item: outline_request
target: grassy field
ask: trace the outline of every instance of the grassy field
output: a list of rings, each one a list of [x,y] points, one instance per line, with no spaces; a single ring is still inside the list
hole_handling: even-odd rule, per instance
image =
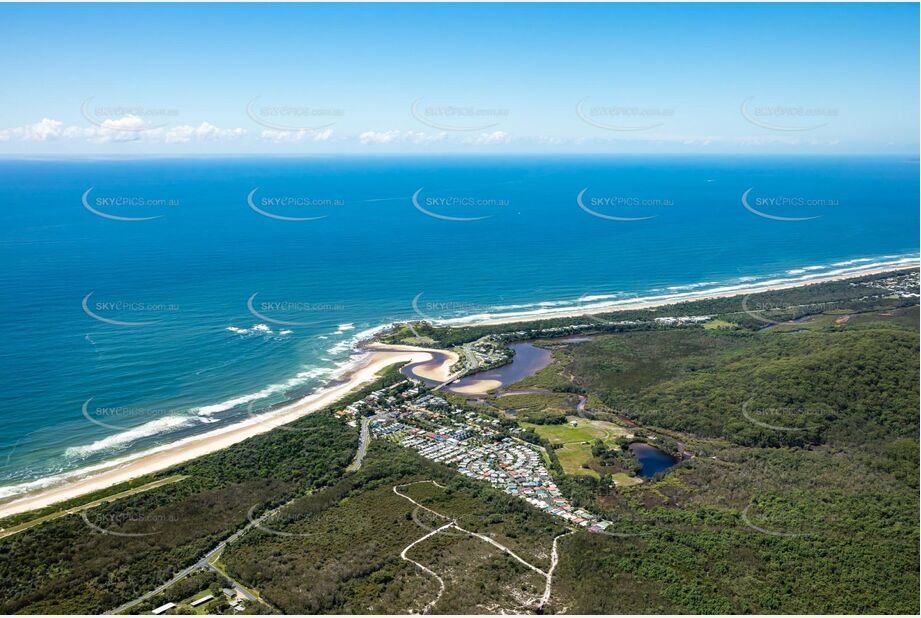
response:
[[[739,326],[737,324],[721,319],[714,319],[705,323],[702,327],[706,330],[710,330],[729,329],[736,328]]]
[[[575,411],[578,400],[578,396],[572,394],[554,393],[529,393],[504,396],[495,400],[495,405],[504,410],[513,410],[520,414],[528,412],[561,413],[571,413]]]
[[[641,478],[630,475],[626,473],[616,473],[612,475],[612,479],[618,486],[627,487],[640,484],[643,482]]]
[[[589,476],[596,479],[600,479],[600,474],[590,467],[586,467],[592,460],[592,453],[590,444],[580,443],[571,443],[563,446],[555,451],[565,473],[569,475],[580,475]]]
[[[519,424],[535,432],[542,437],[546,438],[553,444],[566,444],[582,442],[590,443],[600,439],[610,446],[614,446],[614,439],[620,436],[632,436],[630,431],[613,423],[574,416],[568,416],[565,424],[541,425],[524,422]],[[576,423],[575,427],[571,423]]]
[[[831,311],[811,316],[804,320],[796,322],[783,322],[770,327],[770,331],[780,333],[787,333],[805,331],[810,332],[841,329],[845,327],[856,327],[864,325],[878,325],[889,324],[909,328],[918,329],[918,311],[911,307],[905,307],[882,312],[877,311],[861,312],[849,312],[845,310]]]
[[[603,441],[608,447],[616,448],[616,438],[622,436],[633,436],[628,430],[613,423],[574,416],[569,416],[565,424],[541,425],[524,422],[519,423],[524,427],[536,433],[553,445],[561,447],[554,450],[565,474],[585,476],[600,480],[603,467],[593,458],[592,445],[597,439]],[[632,478],[625,473],[621,477]]]

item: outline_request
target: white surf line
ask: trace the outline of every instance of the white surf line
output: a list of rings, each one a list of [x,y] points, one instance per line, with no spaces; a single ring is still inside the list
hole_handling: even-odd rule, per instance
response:
[[[550,600],[552,588],[552,577],[559,560],[558,546],[558,542],[562,537],[575,533],[574,529],[557,536],[553,540],[551,556],[551,565],[546,577],[546,584],[544,592],[538,608],[543,608]]]
[[[443,579],[433,571],[420,563],[408,558],[406,554],[411,548],[420,543],[437,534],[443,530],[452,526],[454,522],[452,521],[430,532],[413,542],[401,551],[400,558],[413,564],[423,571],[434,577],[439,583],[440,588],[437,596],[424,607],[421,613],[424,614],[439,601],[445,590],[445,584]]]

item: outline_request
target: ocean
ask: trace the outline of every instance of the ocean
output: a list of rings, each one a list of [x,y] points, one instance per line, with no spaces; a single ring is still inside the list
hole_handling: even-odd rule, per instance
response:
[[[54,475],[86,468],[228,424],[329,383],[353,358],[356,343],[396,320],[459,318],[577,306],[590,302],[656,296],[783,278],[797,278],[883,263],[918,263],[919,160],[905,157],[356,157],[0,159],[0,275],[3,279],[0,411],[0,499],[50,482]]]

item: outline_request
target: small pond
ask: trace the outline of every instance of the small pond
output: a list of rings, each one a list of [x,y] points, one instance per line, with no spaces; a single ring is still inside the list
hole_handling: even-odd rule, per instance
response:
[[[640,466],[639,476],[648,479],[680,462],[680,459],[673,457],[667,453],[655,447],[645,443],[636,442],[629,445],[629,449]]]

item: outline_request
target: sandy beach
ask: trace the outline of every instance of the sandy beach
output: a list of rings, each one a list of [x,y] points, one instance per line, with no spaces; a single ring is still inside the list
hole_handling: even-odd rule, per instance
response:
[[[579,307],[543,308],[539,310],[495,315],[481,315],[433,321],[436,326],[468,326],[509,324],[560,318],[569,318],[618,311],[650,309],[685,302],[733,297],[788,289],[810,285],[851,279],[919,267],[919,260],[906,260],[900,263],[881,266],[870,266],[863,268],[843,269],[829,273],[813,274],[794,279],[778,279],[751,284],[742,284],[693,292],[679,293],[653,297],[601,302],[591,302]]]
[[[448,379],[450,366],[457,360],[457,354],[408,346],[394,346],[372,344],[357,366],[342,377],[341,383],[318,391],[298,401],[239,423],[155,449],[139,453],[119,462],[113,462],[112,467],[89,475],[76,470],[69,478],[65,477],[62,484],[26,494],[0,505],[0,518],[40,508],[71,499],[162,470],[233,445],[253,436],[266,432],[330,405],[357,388],[372,381],[381,370],[394,363],[426,363],[426,376],[434,380]],[[429,364],[437,358],[443,358],[446,362]]]
[[[356,367],[343,376],[341,382],[288,405],[230,426],[136,454],[114,462],[108,468],[88,474],[78,470],[63,478],[60,484],[20,496],[0,505],[0,518],[43,507],[115,485],[148,474],[154,473],[232,445],[295,420],[305,415],[331,405],[349,392],[373,380],[378,371],[393,363],[418,363],[413,373],[430,380],[442,382],[450,378],[450,368],[459,358],[455,352],[401,345],[372,343],[365,346],[364,356]],[[774,280],[751,285],[737,285],[697,292],[680,293],[652,298],[596,303],[580,307],[505,314],[498,316],[473,316],[461,319],[436,321],[436,324],[456,326],[517,323],[552,318],[574,317],[620,310],[647,309],[688,301],[731,297],[880,274],[919,266],[917,260],[882,266],[876,265],[808,276],[792,280]],[[465,390],[453,390],[467,394],[483,394],[499,385],[491,381],[470,384]]]

